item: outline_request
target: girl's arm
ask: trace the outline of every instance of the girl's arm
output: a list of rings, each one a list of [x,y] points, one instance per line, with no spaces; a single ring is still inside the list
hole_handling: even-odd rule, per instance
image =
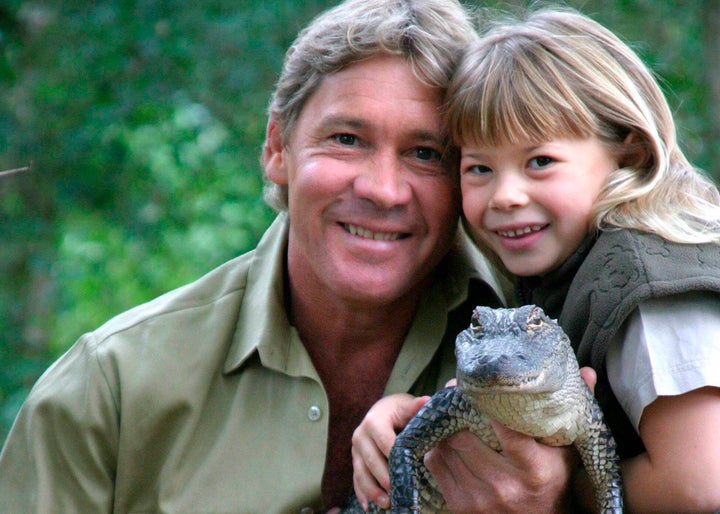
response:
[[[627,507],[629,511],[688,512],[715,512],[720,510],[720,421],[720,388],[705,387],[677,396],[660,396],[644,410],[640,423],[640,434],[648,452],[625,462],[622,468],[625,474]]]
[[[676,396],[660,396],[644,409],[640,422],[640,434],[646,447],[647,452],[622,462],[625,491],[625,512],[718,512],[720,508],[720,388],[704,387]],[[588,512],[593,511],[592,489],[584,475],[576,485],[576,497]]]
[[[717,369],[720,364],[720,313],[717,293],[694,291],[688,293],[649,299],[640,304],[628,318],[611,344],[607,354],[607,373],[611,387],[643,441],[647,452],[636,457],[622,461],[627,512],[712,512],[720,510],[720,392]]]

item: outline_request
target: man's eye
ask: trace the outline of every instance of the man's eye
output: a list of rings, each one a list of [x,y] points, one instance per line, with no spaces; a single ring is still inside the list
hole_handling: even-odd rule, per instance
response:
[[[339,144],[349,146],[355,145],[357,142],[357,137],[354,135],[346,133],[340,133],[342,134],[337,134],[333,136],[334,138]]]
[[[438,151],[432,148],[426,147],[420,147],[416,149],[416,155],[418,159],[426,161],[435,160],[441,160],[442,156]]]
[[[545,156],[539,156],[530,160],[529,166],[533,168],[542,168],[547,166],[553,163],[555,161],[551,157]]]

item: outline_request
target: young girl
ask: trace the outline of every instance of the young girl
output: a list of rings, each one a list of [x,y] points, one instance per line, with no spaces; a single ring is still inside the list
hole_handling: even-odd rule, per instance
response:
[[[448,120],[452,137],[462,148],[461,180],[466,227],[480,245],[493,252],[517,279],[518,303],[536,303],[559,322],[571,338],[581,366],[592,366],[598,374],[595,390],[621,451],[625,488],[625,505],[628,512],[712,512],[720,510],[720,329],[720,195],[713,183],[692,167],[678,147],[672,115],[659,86],[639,57],[607,29],[579,13],[562,9],[531,12],[525,20],[498,22],[468,51],[448,93]],[[355,434],[356,473],[385,477],[386,468],[358,464],[371,458],[361,438],[370,438],[380,447],[378,434],[397,411],[390,399],[383,408],[372,411]],[[593,509],[592,490],[581,476],[575,483],[575,499],[589,510]],[[359,492],[371,498],[376,489]]]

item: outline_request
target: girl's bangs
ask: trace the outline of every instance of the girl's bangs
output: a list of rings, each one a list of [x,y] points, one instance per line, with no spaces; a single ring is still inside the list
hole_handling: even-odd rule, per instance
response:
[[[492,146],[530,142],[537,143],[563,137],[583,138],[592,136],[595,132],[596,124],[593,115],[572,87],[571,78],[555,68],[532,59],[511,58],[498,62],[488,62],[474,70],[474,78],[469,78],[467,84],[457,92],[457,96],[451,103],[450,129],[452,137],[460,144],[479,144]],[[458,110],[453,116],[453,108]]]

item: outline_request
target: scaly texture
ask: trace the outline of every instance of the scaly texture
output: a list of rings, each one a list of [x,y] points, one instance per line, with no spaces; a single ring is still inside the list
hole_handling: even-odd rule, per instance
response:
[[[391,510],[384,510],[372,504],[370,513],[446,512],[445,503],[423,461],[423,456],[441,440],[463,429],[471,430],[490,446],[499,450],[499,444],[489,422],[488,417],[551,446],[575,445],[596,491],[599,513],[622,514],[622,480],[614,440],[603,419],[602,411],[580,375],[578,365],[567,336],[555,321],[547,317],[538,306],[528,305],[515,309],[496,309],[476,307],[470,327],[459,334],[456,341],[457,371],[458,386],[441,390],[432,397],[398,436],[390,454],[389,463],[391,478]],[[358,514],[364,512],[354,496],[343,513]]]

